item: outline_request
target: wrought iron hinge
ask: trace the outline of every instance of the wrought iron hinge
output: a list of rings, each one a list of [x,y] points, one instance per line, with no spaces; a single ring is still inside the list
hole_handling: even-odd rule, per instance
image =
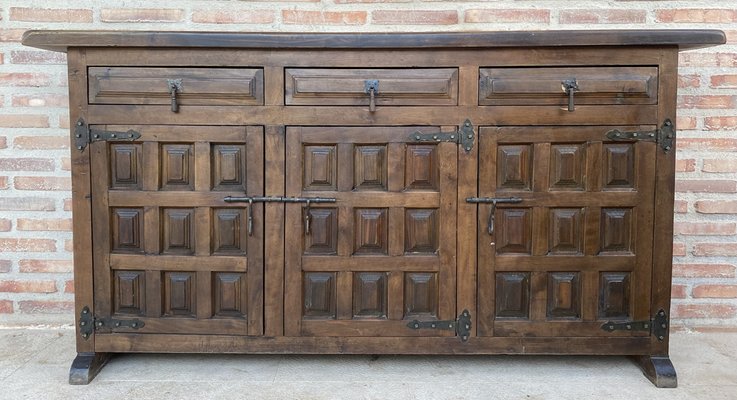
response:
[[[110,317],[95,317],[86,305],[81,311],[79,323],[80,331],[81,336],[86,340],[90,338],[95,330],[120,328],[122,327],[129,328],[136,330],[145,326],[144,322],[138,319],[114,319]]]
[[[670,119],[666,119],[663,123],[660,128],[652,131],[622,131],[615,129],[608,131],[606,135],[608,139],[616,141],[627,141],[638,140],[653,141],[659,144],[663,151],[667,153],[672,149],[676,134],[675,126]]]
[[[663,341],[667,335],[669,327],[669,321],[666,312],[662,309],[657,312],[655,317],[649,320],[643,321],[617,322],[609,321],[602,325],[601,329],[608,332],[621,331],[619,330],[630,331],[645,331],[656,337],[659,341]]]
[[[129,130],[125,132],[90,129],[89,127],[82,117],[76,121],[74,133],[75,141],[75,148],[78,150],[83,151],[89,143],[96,141],[109,141],[113,140],[118,141],[134,141],[141,137],[140,133],[133,130]]]
[[[423,133],[418,131],[410,135],[410,140],[416,142],[447,142],[458,143],[466,152],[470,152],[473,147],[475,139],[475,134],[473,126],[470,120],[466,119],[461,125],[457,132],[449,132]]]
[[[424,321],[414,320],[408,323],[407,326],[412,329],[429,329],[452,330],[456,331],[456,335],[460,337],[462,342],[466,342],[468,340],[472,326],[470,314],[468,310],[464,310],[456,320],[447,321]]]

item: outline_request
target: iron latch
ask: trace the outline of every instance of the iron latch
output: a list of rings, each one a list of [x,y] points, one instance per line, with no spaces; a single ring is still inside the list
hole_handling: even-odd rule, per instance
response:
[[[470,197],[465,199],[467,203],[484,204],[490,204],[489,215],[487,225],[487,233],[492,236],[494,232],[495,220],[496,205],[500,203],[510,203],[512,204],[521,203],[524,199],[515,197],[501,198],[477,197]]]
[[[645,331],[656,337],[660,341],[664,340],[669,328],[669,321],[665,311],[661,309],[652,320],[640,321],[618,322],[609,321],[602,325],[601,329],[608,332],[621,331]]]
[[[447,142],[458,143],[466,152],[470,152],[473,147],[475,139],[475,134],[473,126],[470,120],[466,119],[461,125],[457,132],[449,132],[423,133],[418,131],[410,135],[410,140],[414,142]]]
[[[75,146],[77,150],[83,151],[89,143],[97,141],[133,141],[139,139],[142,135],[138,132],[133,130],[129,130],[125,132],[90,129],[82,117],[81,117],[76,121],[74,134],[75,138]]]
[[[306,203],[304,217],[305,222],[304,226],[306,235],[310,235],[311,231],[311,220],[312,216],[310,212],[311,204],[320,203],[334,203],[338,200],[335,198],[309,197],[294,197],[272,196],[263,197],[261,196],[248,196],[240,197],[228,196],[223,199],[226,203],[245,202],[249,203],[248,212],[248,219],[247,223],[249,237],[253,232],[253,203],[257,202],[261,202],[265,203],[269,202],[286,203]]]
[[[94,317],[88,306],[85,306],[81,311],[79,323],[80,331],[81,336],[86,340],[90,338],[93,332],[99,330],[107,328],[107,329],[120,328],[122,327],[129,328],[136,330],[145,326],[144,322],[138,319],[114,319],[111,317]]]
[[[666,119],[663,123],[660,128],[650,131],[622,131],[615,129],[608,131],[606,135],[608,139],[616,141],[631,141],[635,140],[652,141],[658,143],[665,153],[669,152],[672,149],[676,134],[675,126],[670,119]]]
[[[412,329],[429,329],[452,330],[456,332],[456,335],[460,337],[462,342],[466,342],[470,336],[471,326],[472,326],[470,313],[468,310],[464,310],[456,320],[447,321],[424,321],[414,320],[408,323],[407,326]]]

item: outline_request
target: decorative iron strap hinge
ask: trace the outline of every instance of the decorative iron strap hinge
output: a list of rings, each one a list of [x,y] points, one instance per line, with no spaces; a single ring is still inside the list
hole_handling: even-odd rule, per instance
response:
[[[121,328],[122,327],[136,330],[146,326],[143,321],[136,319],[114,319],[110,317],[101,318],[99,317],[94,317],[89,308],[86,305],[81,311],[79,323],[80,333],[82,337],[86,340],[90,338],[94,331],[105,329]]]
[[[89,143],[97,141],[109,141],[113,140],[118,141],[134,141],[141,137],[140,133],[133,130],[129,130],[125,132],[90,129],[82,117],[76,121],[74,133],[75,141],[75,148],[78,150],[83,151]]]
[[[659,129],[651,131],[622,131],[615,129],[608,131],[606,135],[608,139],[616,141],[631,141],[636,140],[653,141],[660,145],[664,152],[668,152],[672,149],[676,134],[675,127],[670,119],[666,119]]]
[[[466,119],[458,130],[457,132],[449,132],[423,133],[418,131],[410,135],[410,140],[414,142],[447,142],[458,143],[466,152],[470,152],[473,147],[475,139],[475,135],[473,126],[470,120]]]
[[[408,323],[407,326],[412,329],[429,329],[452,330],[456,331],[456,335],[460,337],[462,342],[466,342],[468,340],[472,326],[470,314],[468,310],[464,310],[456,320],[448,321],[424,321],[414,320]]]
[[[609,321],[602,325],[601,329],[608,332],[621,331],[645,331],[656,337],[659,341],[663,341],[668,333],[669,325],[669,321],[665,311],[661,308],[653,319],[645,321],[617,322]]]

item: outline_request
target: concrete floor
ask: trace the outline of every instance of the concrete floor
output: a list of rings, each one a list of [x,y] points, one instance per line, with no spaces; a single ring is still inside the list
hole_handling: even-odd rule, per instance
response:
[[[67,384],[69,366],[75,354],[72,328],[50,329],[0,329],[0,399],[198,399],[392,399],[564,399],[568,400],[597,399],[670,399],[737,399],[737,334],[705,334],[677,333],[672,335],[671,355],[680,379],[678,389],[656,389],[641,373],[636,365],[625,357],[507,356],[382,356],[375,361],[368,356],[284,356],[128,354],[115,357],[89,386],[71,386]]]

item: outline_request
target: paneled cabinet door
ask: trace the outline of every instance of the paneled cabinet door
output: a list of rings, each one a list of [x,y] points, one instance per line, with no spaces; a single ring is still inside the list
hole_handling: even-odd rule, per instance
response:
[[[287,196],[336,198],[335,204],[318,204],[307,207],[303,204],[286,204],[286,275],[285,332],[287,336],[454,336],[452,330],[410,329],[407,325],[410,320],[455,320],[457,145],[453,143],[406,143],[413,132],[440,132],[442,127],[287,127]]]
[[[94,243],[94,266],[95,316],[101,319],[112,318],[112,322],[103,326],[98,332],[183,333],[258,335],[263,333],[263,212],[261,204],[253,204],[253,211],[244,206],[234,206],[222,201],[227,196],[261,195],[263,188],[263,127],[230,127],[150,126],[97,126],[92,128],[123,132],[132,129],[142,134],[136,142],[95,142],[90,145],[91,164],[95,174],[92,184]],[[115,320],[135,320],[145,323],[142,327],[115,326]],[[253,230],[248,227],[249,210],[254,217]]]
[[[605,321],[646,320],[650,318],[650,306],[654,195],[654,165],[657,145],[648,141],[612,142],[605,136],[610,129],[631,130],[655,129],[652,127],[595,127],[513,127],[481,128],[479,138],[479,196],[496,198],[520,198],[520,203],[479,204],[479,305],[478,334],[483,336],[647,336],[649,332],[626,331],[606,332],[600,328]]]

